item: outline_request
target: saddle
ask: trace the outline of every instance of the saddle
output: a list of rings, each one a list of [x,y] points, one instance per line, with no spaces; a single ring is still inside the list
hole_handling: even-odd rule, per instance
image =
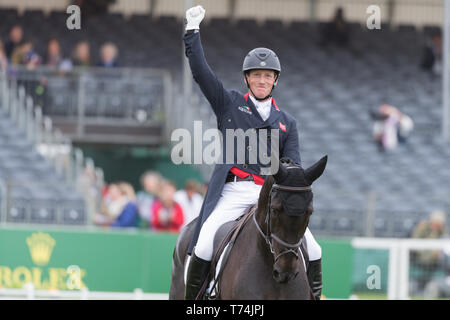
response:
[[[228,259],[230,253],[236,240],[239,236],[240,232],[250,219],[257,209],[257,204],[250,206],[238,219],[226,223],[221,226],[216,233],[213,246],[214,254],[211,263],[211,267],[208,276],[201,289],[199,295],[204,297],[204,299],[213,300],[220,299],[220,284],[221,276]],[[301,249],[304,259],[305,267],[308,268],[308,257],[306,245],[306,241],[302,241]],[[209,292],[206,292],[209,284],[211,284]],[[220,262],[220,270],[216,269]]]

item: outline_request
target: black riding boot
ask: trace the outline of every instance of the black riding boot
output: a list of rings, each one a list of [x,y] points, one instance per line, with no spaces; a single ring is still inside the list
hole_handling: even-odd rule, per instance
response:
[[[193,253],[189,264],[186,283],[185,294],[185,300],[195,300],[208,274],[210,268],[211,262],[202,259],[196,256],[195,253]]]
[[[309,261],[309,265],[307,271],[307,275],[310,286],[313,294],[316,300],[320,300],[321,295],[322,291],[322,274],[321,259],[317,259],[319,260]]]

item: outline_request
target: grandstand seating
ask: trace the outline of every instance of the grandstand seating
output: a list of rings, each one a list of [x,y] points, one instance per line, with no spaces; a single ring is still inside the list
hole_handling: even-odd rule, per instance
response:
[[[241,73],[241,62],[248,51],[257,46],[269,47],[278,53],[282,66],[281,78],[274,94],[278,105],[293,115],[298,121],[303,166],[308,166],[325,154],[329,154],[329,162],[324,175],[314,185],[316,210],[311,220],[312,233],[327,235],[364,235],[369,194],[375,193],[376,215],[373,232],[378,236],[407,236],[415,223],[437,207],[450,212],[450,146],[439,141],[441,112],[441,81],[420,70],[418,66],[426,35],[438,28],[431,25],[419,31],[413,26],[401,26],[392,29],[385,26],[380,30],[367,30],[358,24],[351,24],[351,50],[320,46],[318,29],[304,22],[296,22],[284,27],[280,21],[268,21],[262,25],[253,20],[240,20],[234,24],[224,18],[213,18],[201,26],[201,35],[207,61],[227,88],[245,91]],[[35,11],[26,14],[25,34],[36,38],[39,50],[43,53],[47,39],[55,35],[60,39],[67,55],[77,41],[86,38],[93,44],[94,57],[100,45],[107,40],[116,42],[120,53],[120,61],[123,66],[163,68],[170,70],[176,85],[180,86],[182,75],[182,24],[173,17],[132,16],[128,21],[118,14],[86,20],[81,31],[68,32],[63,23],[64,13],[53,12],[48,18]],[[415,123],[415,130],[407,144],[390,153],[380,153],[372,141],[372,123],[368,110],[386,101],[411,116]],[[8,16],[17,14],[0,10],[0,17],[9,17],[0,26],[0,33],[4,35],[14,19]]]
[[[25,135],[3,109],[0,109],[0,182],[3,187],[0,193],[0,208],[5,209],[5,215],[0,219],[6,222],[25,223],[66,224],[82,225],[87,223],[87,214],[84,199],[75,189],[65,183],[63,178],[56,173],[55,167],[40,155],[33,144],[27,140]]]

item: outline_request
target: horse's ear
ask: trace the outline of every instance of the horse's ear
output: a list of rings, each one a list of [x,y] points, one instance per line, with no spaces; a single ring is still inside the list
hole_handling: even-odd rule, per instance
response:
[[[273,177],[276,183],[278,183],[283,180],[286,176],[287,173],[286,166],[284,163],[285,162],[280,161],[279,163],[279,167],[277,173],[273,175]]]
[[[305,177],[308,183],[311,184],[318,178],[322,175],[326,166],[327,162],[327,155],[326,155],[310,167],[309,168],[305,170]]]

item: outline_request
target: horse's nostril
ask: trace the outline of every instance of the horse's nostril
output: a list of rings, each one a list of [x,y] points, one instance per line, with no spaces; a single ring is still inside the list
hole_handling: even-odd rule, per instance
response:
[[[275,269],[273,271],[273,276],[275,280],[279,283],[286,283],[288,282],[296,276],[296,274],[294,274],[287,272],[281,272]]]
[[[274,271],[273,269],[273,277],[276,279],[278,279],[280,275],[279,271],[275,269]]]

